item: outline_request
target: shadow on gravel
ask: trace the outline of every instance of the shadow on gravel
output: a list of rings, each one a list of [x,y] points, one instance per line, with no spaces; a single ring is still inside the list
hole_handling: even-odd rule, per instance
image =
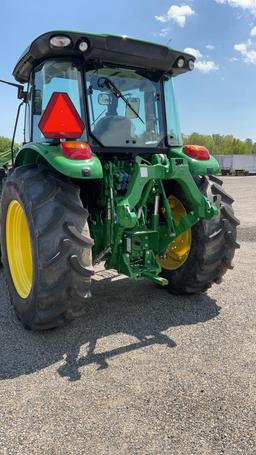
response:
[[[196,324],[204,322],[216,317],[219,313],[220,308],[213,299],[204,294],[190,297],[174,296],[148,282],[136,282],[125,278],[111,281],[104,279],[94,284],[93,289],[94,297],[88,303],[85,315],[81,318],[62,328],[50,331],[33,333],[25,330],[17,320],[9,300],[6,288],[2,289],[0,301],[0,379],[9,379],[41,370],[64,359],[65,363],[58,368],[58,372],[62,377],[66,377],[71,381],[79,380],[81,376],[80,368],[94,363],[101,369],[108,367],[108,359],[155,344],[162,344],[173,349],[177,344],[163,332],[170,328],[175,326]],[[99,353],[95,352],[97,340],[111,336],[112,335],[120,336],[112,340],[117,346],[112,349]],[[84,344],[87,352],[86,356],[80,356],[80,349]],[[129,343],[122,334],[132,336],[135,340]]]

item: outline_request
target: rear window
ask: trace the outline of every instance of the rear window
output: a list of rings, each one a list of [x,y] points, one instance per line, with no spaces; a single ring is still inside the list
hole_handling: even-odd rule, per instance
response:
[[[79,66],[76,62],[55,60],[49,60],[38,67],[34,73],[34,93],[32,105],[32,140],[40,142],[45,139],[38,127],[38,124],[51,97],[54,92],[63,92],[68,94],[82,120],[85,121],[84,103],[82,89],[82,80]],[[83,136],[86,135],[84,131]]]

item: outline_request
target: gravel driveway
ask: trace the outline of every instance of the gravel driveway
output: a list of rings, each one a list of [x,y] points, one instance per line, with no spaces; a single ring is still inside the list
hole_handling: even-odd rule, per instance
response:
[[[236,214],[241,220],[239,231],[241,249],[237,251],[234,270],[228,273],[220,286],[215,286],[205,295],[189,297],[175,297],[147,282],[136,282],[99,270],[95,278],[94,299],[88,304],[87,315],[62,329],[41,333],[26,332],[15,318],[1,274],[0,321],[0,455],[66,454],[117,455],[256,455],[255,426],[256,393],[255,388],[256,357],[255,353],[256,289],[256,177],[226,177],[224,186],[236,199]]]

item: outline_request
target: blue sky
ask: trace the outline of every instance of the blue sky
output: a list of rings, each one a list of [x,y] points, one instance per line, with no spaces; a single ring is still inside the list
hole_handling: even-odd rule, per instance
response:
[[[197,131],[205,134],[209,133],[232,134],[243,139],[249,137],[256,140],[256,0],[117,0],[98,0],[93,2],[88,0],[47,0],[39,1],[1,0],[0,13],[0,79],[12,80],[12,70],[18,58],[25,48],[35,37],[48,30],[65,29],[85,31],[99,33],[124,34],[138,38],[165,44],[169,41],[170,46],[180,50],[192,48],[198,57],[195,70],[180,77],[175,80],[176,93],[182,129],[185,134]],[[0,84],[0,135],[11,136],[17,103],[15,90]],[[17,137],[21,139],[21,128]]]

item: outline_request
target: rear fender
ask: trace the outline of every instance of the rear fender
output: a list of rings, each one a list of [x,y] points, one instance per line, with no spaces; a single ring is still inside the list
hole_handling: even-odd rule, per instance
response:
[[[182,158],[186,160],[188,164],[190,172],[191,172],[192,176],[207,175],[211,175],[218,174],[220,171],[220,167],[218,162],[211,154],[209,160],[198,160],[194,159],[189,156],[184,152],[183,147],[174,147],[176,148],[171,148],[168,155],[171,157],[177,157]]]
[[[21,148],[18,153],[15,160],[15,168],[22,165],[35,164],[46,162],[53,168],[60,173],[68,177],[82,179],[101,179],[103,176],[103,172],[101,163],[98,157],[95,155],[91,158],[87,160],[75,160],[67,158],[62,154],[59,145],[55,145],[32,143],[28,143]]]

